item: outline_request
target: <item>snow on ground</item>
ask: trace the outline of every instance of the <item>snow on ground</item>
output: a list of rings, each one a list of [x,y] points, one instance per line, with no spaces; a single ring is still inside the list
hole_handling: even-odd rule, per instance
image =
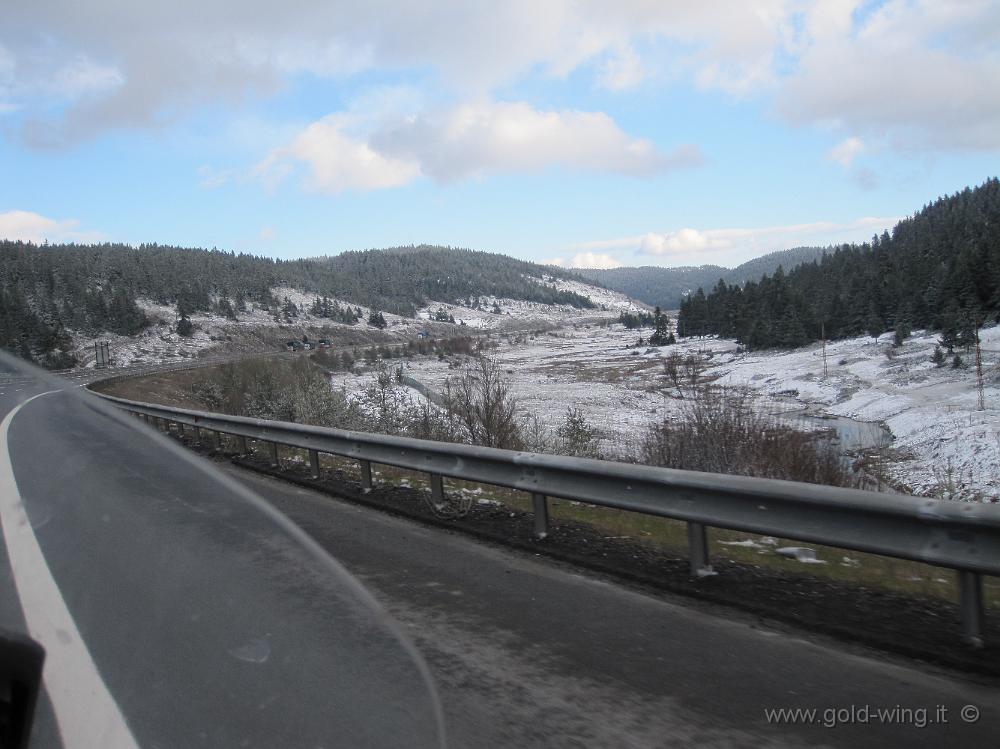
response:
[[[898,349],[890,347],[891,336],[857,338],[827,343],[825,376],[821,343],[789,351],[741,352],[733,340],[684,339],[678,345],[658,348],[635,347],[639,335],[648,338],[651,330],[627,331],[618,324],[579,323],[542,333],[492,334],[499,345],[496,354],[525,415],[533,415],[552,432],[564,422],[568,407],[578,407],[599,434],[604,451],[612,455],[634,452],[646,427],[676,412],[679,402],[664,395],[663,360],[672,353],[696,355],[705,365],[703,375],[725,385],[748,387],[763,396],[760,406],[776,413],[805,411],[814,417],[840,417],[839,422],[816,419],[810,428],[846,422],[873,445],[882,431],[873,425],[887,426],[893,438],[885,455],[891,477],[919,494],[968,499],[998,498],[1000,469],[1000,327],[982,330],[985,410],[979,412],[974,355],[965,356],[968,368],[936,367],[930,360],[937,342],[934,335],[919,331]],[[452,359],[418,358],[403,361],[406,373],[431,388],[442,392],[449,377],[461,376],[461,357]],[[336,375],[336,382],[351,389],[350,379],[358,375]],[[872,437],[863,436],[869,424]]]
[[[985,410],[979,411],[975,353],[959,352],[966,366],[953,370],[950,360],[941,368],[931,362],[938,336],[919,330],[898,349],[891,348],[891,333],[878,338],[864,337],[831,342],[826,346],[827,374],[823,375],[823,353],[821,343],[786,352],[765,352],[737,355],[706,370],[722,384],[745,385],[768,395],[787,395],[819,414],[846,417],[864,422],[883,422],[893,436],[892,448],[900,459],[888,466],[892,476],[918,493],[949,495],[970,498],[978,494],[992,498],[1000,497],[1000,326],[981,330]]]
[[[220,346],[244,331],[268,329],[287,330],[290,337],[303,327],[315,326],[340,327],[340,323],[312,315],[309,311],[317,295],[288,287],[277,287],[270,290],[280,304],[290,300],[298,309],[298,316],[289,324],[275,322],[272,311],[249,303],[245,312],[238,312],[236,321],[210,313],[198,312],[189,316],[195,330],[191,337],[179,336],[175,331],[177,316],[175,307],[160,305],[149,299],[140,299],[136,302],[146,313],[151,322],[147,329],[132,337],[107,334],[96,336],[73,335],[75,352],[88,368],[94,366],[94,345],[96,341],[108,341],[115,366],[146,363],[164,363],[198,357],[204,351]],[[552,326],[585,319],[616,317],[621,310],[640,308],[624,295],[579,283],[548,279],[560,289],[570,290],[589,297],[598,305],[598,309],[578,309],[568,305],[551,305],[485,296],[480,297],[482,310],[433,301],[417,312],[416,320],[383,311],[388,331],[405,337],[421,331],[440,307],[454,317],[457,325],[474,329],[469,331],[522,329]],[[330,298],[330,302],[361,309],[362,319],[357,326],[363,327],[372,309],[340,299]],[[494,304],[498,305],[501,314],[492,314]]]
[[[636,301],[619,292],[608,290],[581,282],[548,276],[544,276],[541,280],[543,284],[554,288],[558,291],[572,292],[586,297],[599,306],[618,313],[623,311],[634,312],[652,309],[647,305]]]
[[[94,345],[96,341],[108,341],[115,366],[126,366],[136,364],[166,363],[199,357],[204,352],[228,343],[245,332],[265,330],[286,331],[289,338],[300,336],[302,327],[363,328],[370,309],[361,305],[349,304],[353,308],[361,308],[362,320],[355,326],[349,326],[324,318],[312,315],[309,311],[317,295],[303,292],[287,287],[272,288],[272,293],[282,305],[287,298],[298,307],[298,314],[290,324],[275,322],[272,312],[256,304],[248,304],[246,311],[237,313],[237,321],[207,312],[195,312],[189,318],[194,327],[192,335],[187,338],[176,333],[177,311],[173,305],[161,305],[149,299],[138,299],[137,304],[146,314],[151,324],[135,337],[105,334],[94,337],[74,334],[75,353],[86,367],[94,367]],[[424,326],[420,321],[384,312],[388,331],[405,335],[414,334]],[[330,299],[344,306],[348,306],[347,301]]]
[[[562,325],[583,320],[599,318],[617,318],[621,311],[636,312],[647,308],[622,294],[582,283],[547,276],[540,280],[529,276],[525,278],[554,288],[559,291],[570,291],[589,298],[597,307],[593,309],[576,308],[570,305],[552,305],[485,295],[478,297],[481,307],[473,309],[467,306],[446,303],[432,302],[417,311],[417,318],[423,320],[432,320],[440,308],[455,319],[456,324],[480,330],[496,330],[525,329],[533,325],[538,326]]]
[[[500,344],[493,353],[497,356],[525,417],[536,416],[540,425],[553,433],[565,422],[568,407],[580,408],[590,426],[596,428],[604,453],[612,455],[628,455],[636,451],[644,429],[678,407],[675,401],[659,394],[656,376],[663,370],[659,362],[633,353],[638,332],[624,332],[620,324],[602,325],[592,321],[545,332],[494,334],[492,339]],[[405,373],[435,391],[444,392],[449,378],[457,379],[471,360],[461,357],[439,360],[433,356],[402,360]],[[356,388],[366,377],[355,374],[334,373],[334,387]]]

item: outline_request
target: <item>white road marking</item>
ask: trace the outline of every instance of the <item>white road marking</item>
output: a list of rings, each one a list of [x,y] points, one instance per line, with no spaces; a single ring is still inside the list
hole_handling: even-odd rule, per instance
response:
[[[54,390],[36,395],[17,406],[0,422],[0,521],[10,563],[30,635],[45,647],[46,655],[43,672],[44,685],[52,703],[65,749],[139,749],[137,744],[118,706],[108,690],[81,636],[47,564],[31,525],[18,489],[9,452],[8,433],[11,422],[19,410],[36,398],[58,391]]]

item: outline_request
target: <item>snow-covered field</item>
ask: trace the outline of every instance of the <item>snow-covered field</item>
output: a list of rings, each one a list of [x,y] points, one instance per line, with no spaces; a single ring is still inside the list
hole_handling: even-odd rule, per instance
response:
[[[876,340],[868,337],[832,342],[827,345],[827,376],[823,375],[822,348],[819,344],[787,352],[734,355],[714,365],[707,373],[718,376],[721,383],[746,385],[770,395],[787,393],[819,413],[885,424],[892,433],[894,450],[902,459],[889,465],[891,475],[920,494],[943,493],[967,498],[977,494],[996,499],[1000,494],[1000,326],[981,330],[984,410],[980,410],[974,352],[959,351],[966,367],[953,370],[949,362],[938,368],[931,360],[938,337],[919,330],[898,349],[891,349],[891,333]]]
[[[290,337],[300,337],[305,327],[316,327],[365,329],[370,308],[335,299],[340,305],[360,308],[363,316],[357,326],[349,326],[309,314],[316,295],[291,288],[281,287],[271,290],[280,303],[287,299],[298,307],[298,316],[289,324],[275,322],[271,312],[252,304],[234,320],[201,311],[190,316],[194,331],[191,337],[180,336],[175,331],[177,317],[175,307],[159,305],[149,299],[139,299],[138,304],[146,313],[152,324],[136,336],[103,335],[95,336],[74,335],[75,354],[88,367],[94,367],[94,345],[96,341],[108,341],[115,366],[166,363],[194,358],[252,331],[280,331]],[[589,296],[598,309],[579,309],[566,305],[550,305],[492,297],[480,297],[482,309],[472,309],[450,304],[432,302],[418,312],[414,319],[383,312],[387,325],[386,331],[397,338],[408,338],[423,330],[440,307],[455,317],[454,335],[462,334],[462,323],[475,330],[466,331],[525,329],[566,324],[577,320],[617,316],[621,310],[636,310],[641,306],[619,293],[578,283],[547,279],[548,284]],[[499,314],[491,313],[495,303],[501,309]]]
[[[761,395],[761,406],[773,411],[805,411],[816,416],[834,416],[884,425],[892,432],[888,470],[893,479],[920,494],[969,499],[996,499],[1000,490],[1000,327],[982,330],[985,410],[979,411],[974,354],[966,356],[967,368],[936,367],[931,361],[936,338],[920,330],[897,350],[890,347],[891,335],[837,341],[827,344],[827,372],[824,376],[822,345],[816,344],[791,351],[742,353],[733,341],[714,339],[685,340],[675,346],[657,348],[635,347],[639,335],[648,338],[650,331],[626,331],[619,325],[576,324],[535,335],[494,335],[499,344],[496,354],[525,415],[532,415],[553,432],[564,422],[568,407],[578,407],[599,433],[604,451],[612,455],[634,451],[646,426],[670,415],[680,406],[677,400],[666,396],[663,360],[673,352],[696,355],[705,365],[703,375],[723,384],[748,387]],[[435,390],[443,390],[449,377],[461,375],[459,359],[418,358],[403,362],[407,374]],[[335,374],[333,383],[350,391],[361,386],[365,375]]]
[[[416,312],[419,320],[431,320],[440,309],[455,319],[456,324],[482,330],[497,330],[528,329],[533,325],[561,325],[584,319],[607,317],[617,318],[622,311],[633,312],[647,309],[646,305],[637,302],[620,293],[572,281],[546,277],[537,282],[553,287],[558,291],[574,292],[588,298],[596,305],[597,309],[580,309],[567,305],[548,305],[539,303],[488,296],[479,296],[480,308],[474,309],[469,307],[445,303],[432,303]]]
[[[675,403],[656,392],[656,376],[662,369],[657,362],[633,355],[629,343],[637,340],[638,332],[624,335],[620,325],[605,327],[594,324],[582,324],[536,334],[498,337],[499,346],[495,353],[525,416],[537,417],[540,424],[553,432],[564,423],[569,407],[580,408],[591,426],[596,427],[605,452],[612,454],[633,452],[644,428],[665,415],[665,409],[676,408]],[[406,374],[439,392],[444,390],[447,379],[461,376],[460,360],[440,361],[431,357],[405,361]]]

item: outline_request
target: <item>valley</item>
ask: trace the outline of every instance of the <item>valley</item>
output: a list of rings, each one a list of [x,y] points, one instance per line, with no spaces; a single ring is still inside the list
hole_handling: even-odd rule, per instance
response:
[[[288,338],[330,336],[336,353],[350,349],[357,363],[349,370],[329,368],[330,387],[357,401],[383,364],[433,393],[442,394],[470,363],[466,355],[399,357],[397,348],[424,335],[439,339],[466,335],[484,341],[486,354],[496,358],[516,400],[520,420],[552,436],[564,425],[570,408],[578,410],[594,433],[592,454],[609,459],[637,460],[647,429],[663,420],[679,418],[686,402],[667,373],[670,360],[696,362],[699,380],[754,393],[754,408],[798,430],[810,432],[837,429],[842,451],[881,475],[880,489],[962,500],[998,501],[995,478],[1000,472],[1000,326],[981,329],[984,410],[979,410],[974,353],[961,352],[962,367],[931,362],[939,335],[917,330],[899,347],[893,346],[892,333],[827,342],[825,375],[821,343],[793,349],[746,352],[734,341],[716,337],[680,338],[676,345],[657,347],[637,344],[650,338],[652,328],[627,330],[617,320],[618,314],[645,308],[624,295],[578,282],[547,280],[592,300],[593,310],[484,296],[477,308],[431,301],[412,318],[385,313],[387,328],[333,324],[308,313],[314,296],[288,287],[271,291],[276,298],[291,300],[300,310],[293,324],[276,324],[266,309],[252,309],[237,322],[209,313],[192,314],[193,336],[179,337],[167,323],[172,310],[146,303],[142,304],[153,325],[140,336],[112,338],[111,345],[117,364],[166,363],[235,350],[280,350]],[[417,389],[401,386],[399,397],[414,407],[438,408]],[[364,361],[365,348],[381,347],[380,362]],[[441,310],[457,321],[453,324],[431,320]],[[92,339],[81,339],[78,351],[92,350]]]

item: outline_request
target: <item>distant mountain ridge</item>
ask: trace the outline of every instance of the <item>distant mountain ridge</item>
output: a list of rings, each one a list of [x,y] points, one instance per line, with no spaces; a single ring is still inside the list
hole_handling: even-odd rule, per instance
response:
[[[721,278],[732,285],[760,279],[763,275],[773,273],[780,265],[786,271],[801,264],[820,259],[824,253],[832,252],[832,248],[812,247],[797,247],[767,254],[750,260],[732,269],[716,265],[691,266],[670,268],[655,266],[644,266],[609,269],[576,269],[576,273],[588,280],[594,281],[612,290],[620,292],[639,301],[666,309],[677,309],[685,297],[700,288],[707,290],[715,286]]]

